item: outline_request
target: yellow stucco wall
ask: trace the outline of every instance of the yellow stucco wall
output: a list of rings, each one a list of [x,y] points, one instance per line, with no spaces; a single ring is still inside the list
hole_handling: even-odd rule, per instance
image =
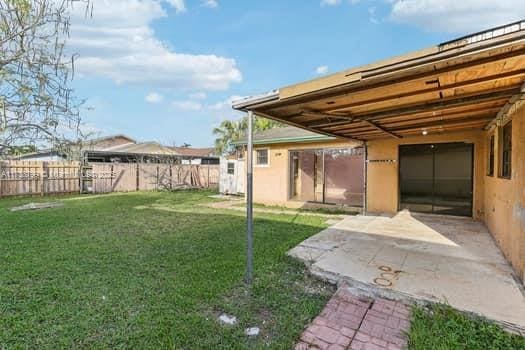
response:
[[[484,211],[484,200],[485,150],[485,137],[483,131],[471,131],[464,132],[408,137],[401,139],[383,139],[368,142],[368,159],[372,161],[375,160],[391,160],[395,161],[391,163],[385,162],[370,162],[367,167],[367,209],[369,213],[394,213],[398,211],[399,189],[399,145],[413,144],[465,142],[474,144],[474,177],[473,210],[473,217],[477,219],[482,219]]]
[[[498,166],[500,162],[497,131],[486,135],[486,141],[488,145],[490,135],[494,134],[496,139],[495,164],[495,176],[485,176],[485,209],[484,221],[506,257],[511,263],[521,279],[525,282],[525,104],[512,114],[512,174],[511,179],[503,179],[498,177]]]
[[[254,179],[254,183],[253,194],[255,202],[270,205],[300,206],[301,202],[289,202],[289,151],[304,149],[334,148],[355,147],[359,143],[337,140],[325,142],[297,143],[273,144],[261,146],[254,146],[254,169],[253,173]],[[269,166],[259,166],[255,165],[255,150],[265,148],[269,149]]]
[[[368,142],[368,160],[396,160],[392,163],[369,163],[367,167],[367,208],[369,213],[394,213],[398,211],[399,189],[399,158],[398,153],[399,145],[433,143],[465,142],[474,144],[473,218],[485,222],[504,254],[510,262],[521,279],[525,282],[525,105],[515,111],[512,116],[513,126],[512,175],[511,180],[498,178],[499,155],[497,133],[496,134],[495,173],[493,177],[487,176],[489,133],[480,130],[464,132],[409,137],[401,139],[383,139]],[[260,146],[255,146],[254,149],[265,148],[269,149],[270,164],[266,166],[254,166],[254,202],[272,205],[301,206],[300,202],[289,201],[289,151],[303,149],[354,147],[359,144],[337,140],[328,142],[279,144]]]

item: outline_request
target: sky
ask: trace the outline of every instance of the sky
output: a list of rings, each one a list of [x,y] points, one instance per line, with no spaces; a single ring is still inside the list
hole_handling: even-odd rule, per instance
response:
[[[226,119],[238,119],[243,115],[231,109],[231,101],[243,96],[259,94],[284,86],[437,44],[470,33],[525,18],[525,0],[252,0],[90,0],[93,9],[89,11],[81,4],[72,8],[70,36],[66,43],[69,54],[75,54],[75,76],[72,85],[78,98],[86,100],[81,113],[85,130],[97,136],[125,134],[140,141],[155,141],[168,145],[190,144],[194,147],[212,146],[214,141],[212,130]]]

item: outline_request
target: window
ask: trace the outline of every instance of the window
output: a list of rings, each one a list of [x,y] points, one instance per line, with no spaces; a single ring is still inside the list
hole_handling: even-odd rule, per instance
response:
[[[235,172],[235,164],[232,162],[228,162],[227,165],[227,174],[233,175]]]
[[[269,163],[269,159],[268,155],[269,153],[268,149],[260,149],[256,150],[256,164],[259,165],[268,165]]]
[[[509,122],[503,126],[501,134],[501,167],[501,177],[505,178],[510,179],[512,170],[511,166],[512,150],[512,122]]]
[[[493,176],[494,174],[494,170],[495,150],[495,136],[491,135],[489,143],[489,147],[488,156],[489,157],[488,162],[488,168],[487,175],[489,176]]]

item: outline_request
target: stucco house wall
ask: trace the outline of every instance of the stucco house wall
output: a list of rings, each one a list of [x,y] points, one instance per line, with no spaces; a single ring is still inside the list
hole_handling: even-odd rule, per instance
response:
[[[381,139],[368,142],[368,157],[369,162],[367,168],[367,212],[372,213],[397,213],[399,206],[399,145],[463,142],[474,144],[473,205],[473,217],[478,220],[483,218],[484,210],[484,200],[485,158],[485,134],[481,131],[470,131],[453,133],[424,135],[397,139]],[[377,162],[382,160],[391,162]]]
[[[290,181],[289,152],[295,150],[330,148],[350,148],[359,146],[359,143],[339,140],[331,140],[333,141],[300,143],[289,143],[262,145],[258,145],[254,146],[254,159],[255,159],[257,149],[269,149],[269,165],[257,165],[254,160],[254,170],[253,169],[254,186],[253,190],[254,202],[270,205],[284,205],[292,207],[298,207],[303,203],[299,201],[289,201]]]
[[[499,135],[497,131],[486,134],[485,140],[488,146],[490,135],[495,134],[495,162],[496,166],[494,176],[485,175],[485,211],[483,219],[499,246],[522,280],[525,281],[525,104],[514,111],[511,116],[512,124],[512,175],[510,180],[498,177],[498,165],[500,161],[499,142]]]
[[[382,162],[372,162],[367,165],[367,209],[369,213],[394,213],[398,211],[399,205],[399,146],[405,144],[413,144],[451,142],[465,142],[474,144],[474,167],[473,218],[484,222],[504,254],[522,280],[525,281],[525,105],[515,110],[511,117],[512,123],[512,175],[510,180],[498,177],[500,163],[499,134],[498,129],[492,132],[476,131],[420,136],[399,139],[385,139],[368,142],[368,160],[394,160],[394,163]],[[493,176],[487,176],[488,151],[491,134],[495,134],[495,167]]]
[[[415,136],[398,139],[392,138],[368,141],[367,146],[368,157],[367,172],[367,213],[396,213],[399,208],[399,146],[411,144],[466,142],[474,145],[473,200],[473,212],[472,217],[485,223],[504,254],[514,268],[520,278],[525,282],[525,105],[516,109],[511,116],[512,124],[512,179],[503,179],[498,176],[500,163],[499,134],[498,129],[490,133],[480,130]],[[269,165],[254,165],[254,202],[272,205],[283,205],[291,207],[300,207],[304,202],[289,200],[290,186],[290,151],[296,150],[330,148],[357,147],[359,143],[339,140],[318,142],[254,145],[254,160],[257,149],[269,149]],[[487,176],[489,142],[491,133],[495,133],[495,176]]]

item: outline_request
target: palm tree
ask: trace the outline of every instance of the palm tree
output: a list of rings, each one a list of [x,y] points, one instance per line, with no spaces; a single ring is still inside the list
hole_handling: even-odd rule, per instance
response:
[[[220,126],[213,129],[213,133],[216,137],[215,143],[215,147],[218,154],[224,154],[228,153],[232,151],[232,141],[239,139],[244,135],[246,128],[244,124],[242,119],[235,121],[229,120],[225,120],[221,122]]]
[[[225,120],[221,122],[220,126],[213,129],[213,134],[216,135],[215,147],[218,154],[222,154],[231,153],[234,149],[232,142],[241,139],[246,133],[248,125],[248,120],[246,116],[238,120]],[[283,124],[265,118],[255,117],[254,120],[254,131],[260,131],[283,126]]]

